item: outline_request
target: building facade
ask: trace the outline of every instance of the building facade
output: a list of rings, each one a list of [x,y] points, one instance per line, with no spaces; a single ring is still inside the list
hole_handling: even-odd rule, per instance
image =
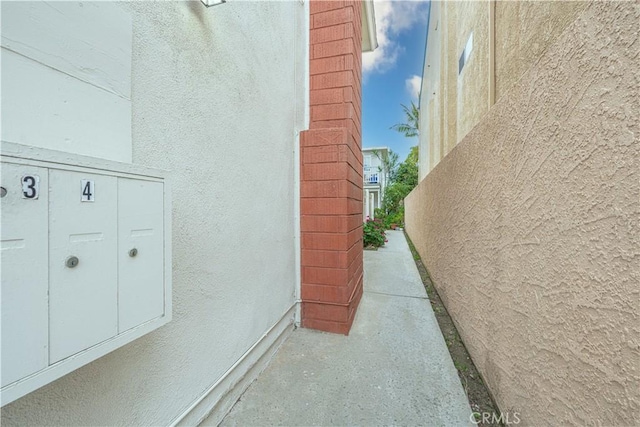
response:
[[[640,218],[640,145],[638,79],[640,52],[638,4],[633,2],[433,1],[431,7],[420,103],[420,183],[405,200],[406,228],[473,359],[499,408],[506,414],[517,412],[522,425],[633,425],[640,405],[638,361],[640,357],[640,295],[638,291],[640,236],[637,225]]]
[[[364,218],[375,219],[375,209],[382,209],[382,201],[384,196],[384,192],[389,178],[386,165],[383,159],[388,155],[389,151],[387,147],[380,147],[378,148],[363,148],[363,167],[364,189],[364,205],[363,210]]]
[[[208,8],[200,2],[2,2],[2,115],[3,167],[18,155],[31,164],[54,161],[84,173],[93,168],[100,177],[108,167],[125,171],[126,176],[163,181],[172,188],[163,194],[172,200],[165,221],[164,248],[169,252],[171,322],[81,367],[9,403],[3,400],[2,425],[195,425],[209,415],[216,419],[224,415],[296,325],[347,334],[356,310],[362,283],[362,156],[360,150],[360,53],[376,47],[372,2],[294,1],[290,2],[231,2]],[[5,246],[21,249],[3,234],[3,302],[14,284],[5,274]],[[72,241],[113,241],[110,233],[89,232]],[[41,181],[41,190],[49,188],[50,210],[57,199],[55,182]],[[76,272],[89,265],[81,255],[64,267]],[[102,209],[98,199],[108,189],[96,179],[94,209]],[[4,209],[12,205],[3,197],[3,233],[14,225],[5,223]],[[150,229],[137,227],[135,236],[148,235]],[[49,231],[57,230],[58,222],[48,222]],[[146,252],[140,249],[136,259],[143,260]],[[8,183],[8,198],[16,193]],[[137,255],[132,251],[118,263]],[[100,274],[111,278],[108,268]],[[3,316],[11,311],[2,305]]]

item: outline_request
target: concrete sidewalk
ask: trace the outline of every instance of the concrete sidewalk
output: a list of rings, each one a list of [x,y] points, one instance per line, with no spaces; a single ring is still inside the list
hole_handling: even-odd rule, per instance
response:
[[[284,344],[268,367],[250,387],[223,421],[223,426],[308,425],[406,425],[457,426],[470,425],[471,410],[440,331],[402,231],[388,232],[388,243],[377,251],[364,251],[364,294],[349,337],[302,329],[296,330]]]

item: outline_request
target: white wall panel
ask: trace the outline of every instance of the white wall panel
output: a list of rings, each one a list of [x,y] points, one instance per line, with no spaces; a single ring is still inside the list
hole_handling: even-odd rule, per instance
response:
[[[131,158],[131,102],[104,90],[9,51],[2,48],[2,101],[2,140],[95,157],[129,162]]]
[[[131,17],[115,4],[108,2],[34,2],[2,2],[1,66],[2,70],[2,140],[125,162],[131,162],[131,79],[132,33]]]
[[[2,31],[1,40],[2,46],[23,56],[91,84],[105,89],[127,99],[131,97],[132,24],[130,15],[118,7],[108,2],[80,2],[58,1],[47,2],[29,1],[16,1],[2,3]]]

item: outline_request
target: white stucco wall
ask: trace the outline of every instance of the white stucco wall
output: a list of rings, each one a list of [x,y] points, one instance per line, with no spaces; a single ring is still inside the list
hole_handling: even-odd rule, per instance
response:
[[[158,330],[2,408],[2,425],[166,425],[173,422],[244,355],[294,305],[296,292],[295,197],[296,132],[304,128],[306,93],[299,83],[305,81],[306,5],[297,2],[233,2],[207,9],[199,2],[136,2],[119,6],[132,17],[133,33],[131,98],[133,162],[172,171],[173,209],[173,321]],[[293,322],[291,313],[286,321]]]

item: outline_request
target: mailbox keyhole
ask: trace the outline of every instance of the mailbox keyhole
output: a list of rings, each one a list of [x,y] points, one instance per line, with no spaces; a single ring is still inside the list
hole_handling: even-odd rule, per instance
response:
[[[79,259],[75,256],[70,256],[66,261],[66,266],[69,268],[75,268],[79,263]]]

